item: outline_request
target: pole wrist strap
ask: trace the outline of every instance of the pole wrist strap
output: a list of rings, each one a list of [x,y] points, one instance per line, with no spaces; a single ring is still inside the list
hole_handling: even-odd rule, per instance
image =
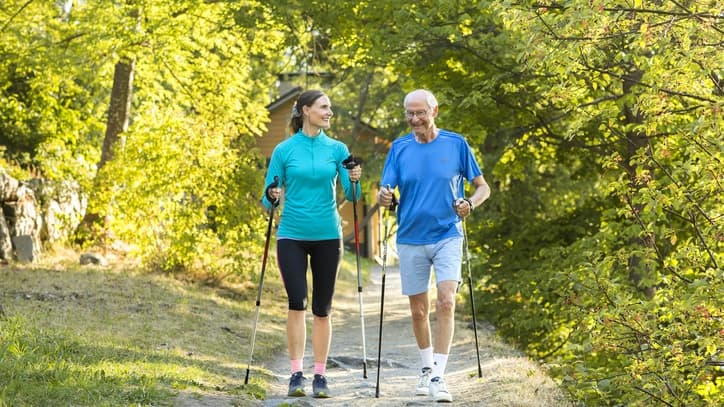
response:
[[[471,213],[474,209],[474,206],[471,199],[467,198],[463,198],[468,204],[470,208]]]

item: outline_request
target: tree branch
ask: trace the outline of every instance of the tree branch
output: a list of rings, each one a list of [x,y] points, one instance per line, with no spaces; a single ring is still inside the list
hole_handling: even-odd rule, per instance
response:
[[[650,160],[672,181],[677,188],[683,189],[681,185],[667,169],[659,162],[655,158],[653,152],[653,147],[651,143],[650,139],[647,139],[648,146],[647,151],[647,155]],[[685,191],[684,196],[697,210],[700,213],[709,221],[712,226],[716,224],[711,217],[706,214],[703,208],[695,201],[691,197],[687,190]]]
[[[607,69],[600,68],[592,66],[584,62],[583,66],[593,71],[606,74],[623,81],[628,81],[640,86],[656,90],[660,92],[675,96],[679,96],[713,104],[719,103],[718,101],[700,96],[654,86],[644,82],[637,78],[632,77],[628,75],[616,73]]]
[[[648,395],[658,401],[666,405],[666,406],[673,407],[673,404],[672,404],[668,402],[648,391],[638,386],[633,386],[633,388],[642,392]]]
[[[713,17],[717,18],[722,16],[714,16],[707,14],[700,13],[694,14],[686,7],[677,1],[675,0],[671,0],[675,5],[686,12],[686,15],[691,16],[702,22],[702,18],[709,18]],[[711,27],[712,28],[721,34],[724,34],[724,32],[720,29],[714,24],[712,24]]]
[[[3,25],[4,26],[0,27],[0,32],[4,31],[6,28],[14,19],[16,17],[27,7],[35,0],[28,0],[25,4],[20,7]]]
[[[683,7],[677,4],[680,8],[684,9],[686,13],[662,10],[649,9],[626,7],[604,7],[600,9],[601,11],[614,12],[625,12],[641,14],[651,14],[671,16],[689,17],[691,16],[705,18],[718,19],[720,16],[708,13],[692,13]],[[564,11],[570,7],[556,4],[549,4],[535,3],[530,6],[536,9],[543,9],[541,8],[560,10]]]

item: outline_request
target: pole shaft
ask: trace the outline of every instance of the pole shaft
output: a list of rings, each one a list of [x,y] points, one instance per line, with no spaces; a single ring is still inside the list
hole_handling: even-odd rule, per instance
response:
[[[256,333],[261,301],[264,279],[264,275],[267,262],[269,245],[270,245],[270,238],[272,229],[275,205],[273,203],[270,211],[266,235],[260,278],[256,300],[256,307],[252,333],[251,348],[246,371],[244,384],[248,384],[250,368],[253,361],[253,354],[255,345]]]
[[[357,205],[356,192],[358,181],[353,181],[352,184],[353,211],[356,255],[357,285],[360,319],[362,339],[363,359],[363,378],[368,378],[367,369],[366,346],[365,333],[365,326],[362,293],[363,290],[362,285],[361,266],[360,255],[359,230],[357,210]]]
[[[382,336],[384,313],[384,299],[386,275],[387,255],[388,245],[389,223],[389,214],[390,210],[389,208],[385,211],[384,220],[385,227],[384,228],[383,245],[382,268],[381,289],[380,312],[379,324],[378,343],[377,370],[375,397],[379,399],[380,381],[381,359],[382,340]]]
[[[479,378],[482,378],[482,372],[479,349],[475,306],[473,290],[473,284],[471,268],[471,258],[469,249],[466,223],[463,219],[463,228],[464,242],[466,254],[466,263],[468,276],[469,298],[471,305],[472,318],[475,340],[476,355],[477,357],[478,374]]]

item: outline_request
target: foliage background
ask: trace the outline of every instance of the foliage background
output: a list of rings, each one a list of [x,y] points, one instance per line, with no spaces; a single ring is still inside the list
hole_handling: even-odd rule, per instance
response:
[[[0,3],[0,140],[12,169],[58,180],[72,178],[86,186],[92,208],[110,214],[110,232],[133,245],[149,268],[191,274],[202,272],[209,279],[249,279],[263,242],[263,215],[257,203],[265,164],[252,145],[264,128],[277,73],[301,72],[306,87],[320,87],[330,94],[336,108],[335,134],[367,159],[368,187],[375,182],[384,157],[357,139],[355,124],[366,123],[390,140],[405,131],[400,102],[407,91],[423,86],[434,91],[441,103],[439,126],[462,132],[480,157],[494,196],[474,214],[468,228],[475,253],[476,294],[482,316],[492,321],[502,335],[548,365],[552,375],[584,405],[715,405],[724,403],[722,273],[724,234],[721,228],[724,82],[724,6],[715,1],[420,1],[412,3],[349,1],[77,1],[47,2],[10,0]],[[114,64],[122,59],[135,61],[132,118],[113,159],[97,173]],[[312,73],[333,72],[332,79],[321,83]]]

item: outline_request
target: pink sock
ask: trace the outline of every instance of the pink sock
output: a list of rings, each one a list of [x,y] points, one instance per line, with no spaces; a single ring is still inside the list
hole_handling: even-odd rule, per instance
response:
[[[324,375],[326,371],[326,363],[324,362],[315,362],[314,365],[314,374]]]
[[[303,359],[292,359],[291,362],[291,373],[293,374],[295,373],[303,370]]]

